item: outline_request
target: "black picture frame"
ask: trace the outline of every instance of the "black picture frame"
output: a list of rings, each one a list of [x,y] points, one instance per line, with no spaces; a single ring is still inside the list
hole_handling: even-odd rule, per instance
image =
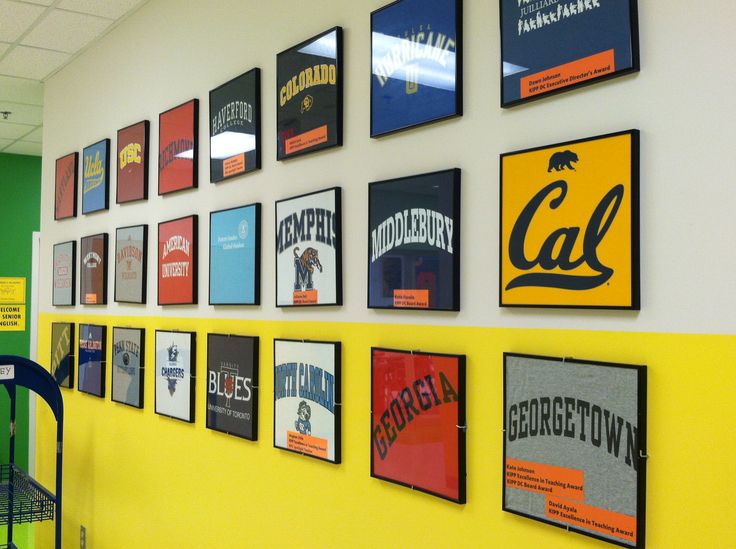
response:
[[[143,120],[118,130],[116,148],[117,152],[116,159],[117,174],[116,185],[116,204],[122,204],[147,200],[149,191],[149,177],[150,167],[149,163],[150,155],[150,120]],[[132,183],[139,183],[143,186],[139,192],[127,190],[126,194],[131,196],[121,198],[121,186],[130,186],[131,182],[122,171],[124,168],[121,164],[121,142],[130,140],[129,134],[133,134],[133,140],[136,137],[142,137],[142,143],[135,143],[141,146],[138,160],[141,165],[140,174],[132,176]]]
[[[112,362],[111,400],[118,403],[138,409],[144,409],[145,358],[146,354],[145,336],[146,330],[143,328],[138,328],[113,326],[112,330],[113,334]],[[116,398],[116,379],[119,374],[116,373],[119,367],[116,361],[117,354],[122,354],[135,352],[135,349],[128,349],[125,345],[119,344],[116,334],[124,331],[137,332],[138,347],[137,351],[139,366],[137,367],[138,371],[138,389],[133,391],[132,398],[128,400]]]
[[[80,288],[79,303],[82,305],[89,305],[94,306],[103,305],[107,305],[108,285],[109,238],[108,233],[101,233],[80,238],[80,264],[80,271],[79,275],[80,283]],[[84,267],[89,253],[93,253],[99,256],[99,259],[92,257],[92,262],[97,264],[96,268],[100,268],[100,274],[96,276],[90,275],[92,278],[88,280],[85,274]],[[94,242],[101,239],[102,243],[99,254],[95,251],[94,244],[86,244],[87,241]],[[95,301],[90,301],[87,295],[95,295]],[[92,251],[85,254],[86,248]],[[85,290],[91,290],[91,294]],[[101,297],[97,301],[97,295]]]
[[[192,424],[195,422],[195,392],[196,370],[196,332],[158,329],[155,332],[154,346],[155,352],[155,364],[154,411],[158,415]],[[184,388],[185,393],[188,399],[188,404],[186,408],[187,415],[178,416],[171,413],[166,413],[159,408],[159,394],[158,379],[165,376],[159,376],[159,359],[158,334],[171,334],[175,336],[189,337],[189,376],[182,379],[189,386]]]
[[[109,210],[110,165],[111,140],[107,137],[84,148],[82,156],[83,163],[82,170],[82,215]],[[100,160],[104,173],[102,177],[102,181],[93,188],[103,187],[95,193],[97,197],[92,205],[87,205],[93,198],[87,199],[87,191],[86,186],[88,177],[92,177],[94,174],[87,175],[88,165],[87,159],[88,151],[95,152],[99,156],[100,152],[104,153],[104,158]]]
[[[368,218],[368,241],[367,272],[368,287],[367,296],[367,307],[374,309],[416,310],[429,311],[460,311],[461,223],[461,171],[458,167],[451,169],[369,183]],[[374,271],[371,266],[385,254],[373,258],[373,215],[380,205],[377,195],[381,190],[392,189],[399,196],[394,200],[389,202],[389,206],[399,203],[401,198],[413,191],[413,198],[418,200],[419,191],[422,187],[426,189],[423,194],[435,193],[438,199],[443,187],[449,187],[451,202],[447,212],[452,216],[452,234],[451,238],[452,258],[449,263],[451,272],[450,281],[444,280],[444,286],[450,288],[450,292],[445,292],[440,300],[449,302],[444,306],[430,304],[433,299],[427,298],[427,306],[396,306],[395,291],[392,305],[382,305],[380,301],[383,296],[376,296],[378,283],[382,278],[377,265]],[[416,284],[413,289],[405,286],[404,263],[412,263],[404,255],[417,262],[417,256],[410,255],[413,251],[399,251],[392,259],[399,261],[401,284],[393,290],[416,291]],[[439,248],[431,254],[427,254],[426,258],[438,261],[436,266],[427,261],[425,274],[429,276],[433,267],[439,272],[443,265],[441,251],[447,251],[448,241],[444,248]],[[384,220],[393,222],[394,214],[398,215],[400,211],[390,208],[391,215]],[[447,233],[447,214],[444,214],[443,231]],[[433,211],[435,215],[441,213],[437,210],[430,210],[428,206],[425,211]],[[421,275],[415,272],[414,277],[415,283]],[[438,221],[435,225],[435,235],[439,226]],[[402,209],[411,212],[411,206]],[[438,272],[438,280],[443,273]],[[449,299],[443,296],[449,293]],[[428,297],[430,290],[426,289]],[[427,226],[431,223],[427,219]],[[391,249],[396,250],[398,245]]]
[[[103,325],[80,323],[79,328],[78,353],[77,352],[78,361],[77,370],[78,380],[77,387],[78,391],[87,394],[101,398],[105,398],[107,362],[107,326]],[[90,366],[85,366],[81,362],[85,350],[82,344],[85,330],[86,329],[90,338],[92,329],[100,331],[100,349],[91,349],[92,351],[99,351],[100,355],[99,374],[99,380],[90,388],[86,380],[89,373]]]
[[[540,355],[504,352],[503,357],[503,427],[502,495],[502,510],[517,515],[600,540],[627,548],[644,549],[646,528],[646,485],[647,437],[647,366],[560,357],[552,357]],[[633,544],[608,537],[575,526],[570,522],[556,521],[519,510],[508,505],[507,490],[515,490],[514,486],[507,488],[507,464],[510,442],[506,440],[514,436],[517,441],[521,436],[521,427],[517,426],[515,434],[511,434],[514,428],[509,425],[510,408],[509,403],[509,361],[512,359],[543,362],[538,364],[539,370],[548,369],[551,363],[559,367],[573,366],[572,368],[582,367],[607,368],[618,372],[631,371],[636,378],[636,394],[634,398],[636,405],[636,420],[637,424],[634,428],[635,451],[632,456],[630,467],[635,467],[636,475],[635,501],[636,511],[636,538]],[[541,393],[536,388],[528,389],[535,386],[536,379],[524,376],[524,382],[532,399],[525,401],[530,405],[526,407],[531,415],[531,400],[537,400],[540,407],[544,410]],[[589,393],[593,389],[600,394],[608,396],[611,392],[609,388],[600,386],[599,382],[583,378],[582,374],[576,374],[574,378],[582,386],[587,384]],[[599,418],[607,412],[615,416],[615,412],[589,402],[591,429],[588,433],[589,444],[595,445],[592,427],[593,408],[598,407],[600,411]],[[628,441],[623,441],[626,437],[623,427],[619,432],[619,453],[614,459],[621,459],[629,453]],[[579,402],[579,398],[575,399],[567,396],[574,388],[574,384],[568,379],[563,381],[566,393],[564,398]],[[599,430],[599,449],[601,453],[606,452],[606,442],[602,440],[606,434],[603,430]],[[569,452],[582,457],[584,449],[575,448]],[[523,489],[530,494],[544,495],[534,491],[529,486]],[[527,435],[531,437],[531,418],[527,430]],[[533,452],[539,457],[543,453],[540,448]],[[573,436],[569,439],[579,443],[579,436]],[[609,466],[604,469],[612,475],[613,467]],[[562,419],[558,430],[564,434]],[[586,471],[583,472],[584,483],[588,482]],[[557,459],[564,459],[557,451],[555,455]],[[564,428],[568,428],[568,419],[565,419]],[[517,409],[517,414],[522,414],[520,405]],[[555,391],[547,385],[544,390]],[[548,403],[548,411],[553,410],[552,405]],[[550,440],[552,436],[546,436],[543,440]],[[573,409],[584,410],[585,406]],[[616,389],[620,391],[620,386],[616,383]],[[581,412],[584,421],[586,413]],[[571,499],[575,504],[581,503]],[[627,449],[620,451],[621,446]],[[622,405],[617,403],[619,410]],[[538,425],[538,430],[543,428]],[[563,401],[566,407],[567,402]]]
[[[466,441],[467,422],[466,417],[467,388],[466,365],[466,355],[402,350],[378,347],[371,347],[371,378],[370,393],[371,397],[370,452],[370,477],[409,488],[455,503],[462,504],[467,503],[467,491],[466,487],[467,469],[466,458],[467,454]],[[457,419],[454,425],[457,430],[457,470],[458,484],[457,488],[458,496],[454,498],[438,491],[429,489],[415,483],[411,483],[377,473],[376,468],[374,446],[374,413],[381,413],[375,407],[374,392],[375,388],[375,353],[392,353],[412,356],[429,356],[441,359],[451,359],[457,361]],[[412,375],[416,375],[416,370],[412,370]],[[403,390],[395,395],[400,396]],[[386,411],[392,407],[390,403]],[[446,403],[445,398],[445,394],[442,400]],[[404,385],[403,381],[398,385]],[[406,406],[406,400],[402,403]],[[420,406],[421,411],[425,409]],[[397,381],[401,381],[400,377]]]
[[[115,255],[114,299],[114,301],[120,303],[145,304],[147,299],[147,279],[148,257],[148,224],[143,224],[116,228]],[[118,248],[121,241],[119,235],[121,231],[129,230],[142,228],[142,233],[141,266],[139,282],[139,290],[141,297],[139,300],[131,299],[127,300],[123,299],[118,296],[118,273],[119,265],[118,256],[123,251]]]
[[[276,102],[277,106],[277,160],[284,160],[343,145],[343,27],[336,26],[310,38],[277,54]],[[317,100],[309,94],[311,101],[304,95],[298,108],[293,96],[287,100],[287,85],[294,81],[300,86],[300,74],[304,74],[305,86],[307,80],[305,69],[309,70],[310,80],[313,76],[312,67],[325,65],[328,73],[325,77],[330,85],[330,66],[319,62],[313,58],[326,56],[299,51],[317,43],[316,51],[324,54],[326,48],[320,46],[320,41],[335,32],[335,79],[334,86],[325,91],[314,85],[313,93],[321,92],[317,99],[321,102],[327,101],[328,105],[324,108],[320,106],[325,112],[304,124],[300,124],[300,115],[311,110]],[[303,135],[305,142],[287,142]],[[287,150],[291,145],[296,148],[291,152]],[[333,53],[330,45],[328,53]],[[281,99],[282,93],[284,98],[283,105]],[[328,103],[334,100],[334,106]],[[310,145],[315,140],[320,141]],[[306,58],[299,61],[299,57]],[[293,69],[289,64],[295,65]]]
[[[53,322],[51,325],[51,331],[50,368],[50,372],[60,387],[70,389],[74,388],[76,354],[75,323]]]
[[[551,4],[535,10],[543,27],[524,30],[523,21],[530,22],[532,18],[537,19],[531,12],[526,19],[517,19],[516,12],[522,13],[524,7],[515,0],[501,0],[499,4],[501,45],[500,102],[502,108],[512,107],[635,72],[640,71],[637,0],[627,0],[593,5],[582,14],[569,13],[554,22],[548,9],[555,11],[564,9],[561,4]],[[506,61],[509,50],[520,47],[513,42],[530,33],[535,40],[526,46],[525,56]],[[518,98],[514,89],[518,75],[529,70],[521,59],[536,60],[535,72],[529,76],[526,98],[523,92],[523,82],[519,80]],[[592,15],[597,18],[594,24],[586,19],[589,28],[583,27],[583,16]],[[621,70],[616,68],[622,54],[626,62]],[[578,28],[571,28],[572,23],[578,24]],[[509,75],[504,76],[508,64]],[[560,25],[561,21],[571,24]],[[532,82],[534,76],[540,77]],[[577,48],[577,52],[568,51]],[[629,13],[622,13],[625,8]],[[511,79],[504,83],[506,77]]]
[[[259,337],[228,334],[222,334],[208,333],[207,360],[207,402],[206,425],[208,429],[251,441],[258,441],[259,371]],[[233,383],[232,396],[228,398],[225,392],[227,402],[237,397],[239,377],[243,379],[242,386],[250,390],[250,436],[245,429],[218,427],[212,416],[218,412],[211,410],[210,406],[213,402],[216,407],[218,402],[218,394],[221,384],[218,375],[221,371],[215,371],[212,353],[213,342],[217,339],[222,343],[233,345],[227,352],[229,356],[228,365],[231,372],[235,370],[238,374],[240,364],[235,364],[232,357],[236,356],[244,361],[250,361],[251,367],[250,388],[246,387],[248,379],[243,376],[231,376],[236,378]],[[240,354],[235,346],[238,342],[251,345],[251,351],[250,356]],[[226,404],[229,418],[232,414],[232,405]],[[214,398],[211,391],[213,380],[215,384],[216,390]]]
[[[194,214],[174,219],[163,221],[158,223],[157,253],[157,305],[161,306],[176,305],[194,305],[198,304],[198,274],[199,253],[198,248],[199,244],[198,235],[198,214]],[[189,294],[184,296],[183,300],[173,301],[162,301],[161,296],[161,284],[162,280],[161,263],[161,252],[160,248],[161,238],[161,228],[178,222],[184,221],[192,218],[192,234],[190,242],[191,260],[192,273],[191,280],[191,289]]]
[[[641,303],[640,288],[640,131],[634,129],[589,137],[500,154],[499,171],[499,272],[498,299],[499,307],[520,308],[590,309],[607,310],[640,310]],[[558,302],[512,303],[504,299],[504,263],[508,252],[505,243],[506,235],[513,231],[504,231],[504,187],[505,183],[504,164],[506,158],[518,155],[527,155],[543,151],[549,151],[593,142],[619,138],[625,136],[630,137],[630,161],[628,173],[630,184],[630,211],[631,223],[629,228],[630,234],[630,300],[625,304],[610,305],[592,302],[588,303],[568,304]],[[561,152],[557,151],[552,154],[547,172],[551,172],[549,178],[564,182],[564,165],[561,172],[551,165],[555,155]],[[582,229],[578,238],[582,239],[584,231]],[[562,154],[573,152],[565,149]],[[572,160],[570,165],[578,161]],[[606,155],[601,157],[610,158]]]
[[[261,236],[262,204],[256,203],[210,212],[209,253],[209,274],[208,301],[209,305],[233,305],[257,306],[261,304]],[[253,208],[255,221],[254,224],[254,246],[253,257],[254,267],[252,286],[253,299],[249,301],[246,299],[239,301],[230,299],[221,301],[213,301],[213,285],[217,283],[216,277],[213,276],[213,256],[215,255],[213,251],[213,220],[216,216],[247,208]],[[237,281],[247,285],[247,275],[245,280],[239,280]],[[249,233],[245,239],[248,239]]]
[[[422,0],[397,0],[376,10],[371,13],[371,74],[370,137],[375,138],[462,116],[463,112],[463,49],[462,45],[463,27],[463,0],[444,0],[442,8],[453,11],[454,21],[444,23],[440,9],[430,13],[430,7]],[[413,44],[421,43],[434,49],[444,50],[454,58],[454,71],[445,69],[445,76],[451,75],[453,89],[449,90],[438,86],[420,85],[420,78],[429,78],[448,63],[441,53],[424,58],[418,56],[409,60],[409,66],[404,65],[408,74],[402,79],[393,77],[397,68],[391,54],[392,47],[402,51],[400,43],[405,40]],[[383,57],[388,59],[385,70],[381,68],[381,51],[386,51]],[[400,87],[404,83],[403,96],[391,80],[396,80]],[[431,67],[423,75],[421,66],[424,61]],[[442,31],[452,30],[452,35],[448,32],[437,33],[436,26],[439,22]],[[438,34],[447,40],[438,42]],[[421,42],[420,37],[427,36],[427,42]],[[449,51],[450,43],[454,43],[454,51]],[[393,40],[399,41],[393,46],[389,43]],[[422,107],[429,112],[419,113]],[[441,48],[431,43],[442,44]],[[384,16],[387,21],[380,21]]]
[[[60,220],[77,217],[78,199],[79,163],[79,153],[75,151],[55,160],[55,179],[54,183],[55,187],[54,198],[54,220]]]
[[[278,449],[334,464],[340,464],[342,456],[342,362],[342,346],[340,341],[299,340],[280,338],[274,338],[273,343],[274,385],[274,409],[273,446]],[[333,352],[332,357],[334,368],[334,393],[333,397],[334,419],[334,455],[332,459],[299,451],[277,443],[277,431],[279,422],[278,409],[279,394],[277,388],[277,377],[276,370],[278,358],[277,349],[278,342],[290,344],[305,345],[318,345],[331,346]],[[298,395],[297,400],[301,399],[302,395]],[[310,415],[307,421],[312,420]]]
[[[159,113],[159,137],[157,170],[158,184],[157,191],[159,196],[169,195],[175,193],[198,188],[199,146],[199,99],[193,98],[167,110]],[[175,111],[181,110],[183,113],[176,113],[180,116],[187,117],[185,110],[190,103],[192,105],[191,128],[191,132],[177,134],[173,132],[172,140],[185,140],[191,136],[193,149],[192,167],[188,179],[184,184],[172,183],[167,181],[164,189],[162,191],[162,169],[166,168],[168,164],[162,168],[161,162],[163,139],[162,132],[167,131],[166,141],[170,143],[168,135],[168,129],[163,119],[168,116],[175,116]],[[169,179],[168,176],[164,179]]]
[[[254,68],[209,91],[209,139],[210,183],[217,183],[248,174],[261,168],[261,68]],[[216,121],[216,115],[213,111],[216,104],[225,104],[220,110],[225,110],[228,105],[243,103],[249,106],[251,111],[251,120],[247,120],[247,113],[235,122],[228,120],[226,124],[228,128],[236,127],[242,130],[247,126],[252,126],[254,132],[255,148],[252,155],[248,154],[251,150],[238,150],[228,157],[220,159],[213,157],[213,140],[222,133],[213,134]],[[226,161],[239,155],[243,155],[243,169],[239,171],[233,169],[231,174],[225,175]],[[246,88],[245,97],[251,102],[239,100],[243,97],[243,88]],[[249,167],[248,156],[252,156],[253,167]],[[240,135],[248,133],[244,131],[235,131]],[[243,106],[244,113],[249,109]],[[233,109],[238,113],[240,108]]]
[[[76,240],[58,243],[53,246],[52,261],[52,306],[74,306],[76,303],[76,280],[77,258],[76,260],[77,245]],[[57,265],[57,249],[63,246],[70,246],[71,250],[69,254],[71,258],[69,267],[70,273],[70,284],[69,289],[70,295],[70,299],[63,301],[57,300],[57,285],[59,282],[59,265]]]
[[[339,306],[343,305],[342,262],[342,187],[331,187],[275,201],[276,264],[275,268],[276,276],[275,301],[277,307],[306,307]],[[297,257],[297,247],[286,246],[286,240],[279,242],[280,225],[293,214],[289,214],[282,218],[279,212],[280,205],[284,205],[294,202],[304,201],[308,206],[310,197],[326,193],[334,193],[334,211],[331,215],[335,218],[334,224],[336,229],[336,234],[328,239],[333,243],[335,264],[334,287],[335,299],[323,302],[310,303],[294,304],[293,299],[294,288],[297,283],[284,282],[284,269],[279,270],[279,261],[288,264],[286,260],[280,259],[280,255],[287,252],[287,248]],[[290,284],[292,288],[292,304],[279,298],[279,291],[286,295],[284,288],[288,287]],[[310,249],[316,249],[316,239],[297,242],[297,244],[312,242],[314,246],[298,246],[299,252],[303,255]],[[321,246],[321,242],[319,246],[329,250],[329,245]],[[287,259],[293,262],[292,258],[287,255]],[[285,228],[281,229],[285,232],[290,229]]]

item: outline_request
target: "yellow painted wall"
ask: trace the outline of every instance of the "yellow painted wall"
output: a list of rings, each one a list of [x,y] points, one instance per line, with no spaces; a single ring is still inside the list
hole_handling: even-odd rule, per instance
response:
[[[88,548],[112,548],[386,547],[594,548],[610,545],[501,511],[502,453],[502,352],[509,351],[649,365],[649,394],[647,517],[648,548],[730,548],[736,538],[736,486],[732,475],[736,445],[733,404],[736,393],[736,336],[398,325],[360,323],[248,321],[161,317],[40,314],[39,355],[43,364],[48,362],[52,321],[91,322],[116,326],[146,327],[145,409],[138,410],[110,401],[110,371],[105,400],[73,390],[64,390],[66,425],[64,453],[64,548],[79,547],[79,524],[87,526]],[[369,349],[375,346],[467,354],[468,502],[464,507],[369,477],[370,366]],[[343,465],[332,465],[272,448],[273,408],[273,337],[341,340],[343,344]],[[205,429],[206,334],[210,332],[261,336],[259,441],[253,443]],[[197,336],[196,422],[192,425],[154,414],[154,329],[196,330]],[[44,405],[38,405],[37,477],[47,486],[53,486],[53,421]],[[51,547],[52,525],[38,526],[38,548]]]

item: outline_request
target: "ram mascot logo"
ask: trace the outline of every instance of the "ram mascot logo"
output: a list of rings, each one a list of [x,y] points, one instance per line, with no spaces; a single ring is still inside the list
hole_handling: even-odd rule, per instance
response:
[[[320,273],[324,270],[319,260],[318,251],[311,247],[306,248],[303,253],[299,255],[299,247],[295,247],[293,251],[294,255],[295,273],[294,291],[313,290],[313,278],[314,268],[317,267]]]

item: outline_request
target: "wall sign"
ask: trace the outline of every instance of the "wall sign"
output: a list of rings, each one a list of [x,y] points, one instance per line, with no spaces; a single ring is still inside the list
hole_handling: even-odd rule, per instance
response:
[[[78,170],[79,156],[78,151],[57,159],[55,165],[55,196],[54,219],[59,220],[77,216],[77,198]]]
[[[100,397],[105,397],[106,357],[106,326],[85,324],[80,324],[78,360],[79,364],[78,373],[78,390],[90,394]]]
[[[371,348],[371,476],[418,490],[459,503],[466,503],[465,428],[465,356]]]
[[[542,2],[535,0],[500,0],[502,62],[503,67],[501,107],[508,107],[527,101],[639,70],[637,0],[564,0],[552,2]]]
[[[116,233],[115,258],[115,279],[114,298],[116,302],[137,303],[141,304],[146,303],[147,246],[148,242],[148,225],[138,225],[129,227],[117,228]]]
[[[197,304],[197,237],[198,215],[193,215],[169,221],[159,223],[158,230],[158,305],[185,304]]]
[[[260,143],[261,121],[260,80],[260,69],[255,68],[209,92],[210,132],[210,182],[215,183],[261,168],[261,150]]]
[[[143,408],[144,399],[145,347],[145,329],[113,327],[112,374],[112,400],[124,404],[138,408]]]
[[[274,343],[274,447],[335,463],[341,463],[341,344],[337,342],[300,341],[275,338]]]
[[[373,183],[369,185],[368,308],[401,308],[439,310],[460,310],[460,169],[449,170]]]
[[[86,214],[102,210],[107,210],[109,206],[109,173],[110,151],[110,139],[104,139],[83,149],[82,213]]]
[[[159,125],[158,194],[162,195],[198,186],[198,139],[199,103],[197,98],[159,114]]]
[[[22,277],[0,277],[0,332],[5,331],[25,331],[26,327],[26,307],[25,303],[26,295],[26,278]]]
[[[427,123],[462,115],[462,0],[399,0],[373,12],[371,18],[372,73],[371,78],[371,138]]]
[[[70,241],[54,245],[53,250],[53,273],[52,306],[70,306],[75,305],[76,267],[76,241]]]
[[[52,323],[51,338],[51,357],[50,361],[51,367],[50,373],[55,379],[60,387],[69,388],[73,388],[74,372],[74,347],[73,343],[75,335],[75,325],[72,323]]]
[[[277,161],[303,154],[342,145],[343,84],[342,77],[342,27],[336,27],[276,55],[277,57]]]
[[[622,132],[501,155],[500,306],[564,307],[638,310],[640,306],[639,275],[639,130]]]
[[[194,397],[195,363],[196,353],[194,332],[157,331],[155,337],[156,377],[155,382],[155,410],[157,414],[193,423],[195,402]]]
[[[258,367],[259,341],[258,337],[214,334],[208,334],[207,363],[207,428],[255,441],[258,437]]]
[[[117,189],[116,200],[118,204],[148,199],[149,169],[149,142],[150,124],[147,119],[117,131]]]
[[[282,200],[276,202],[276,303],[277,307],[321,305],[342,305],[341,189],[336,187]]]
[[[503,510],[627,547],[643,548],[645,535],[646,396],[646,367],[506,353],[504,357],[504,471]]]
[[[261,204],[257,203],[251,205],[223,210],[210,213],[209,294],[209,305],[260,305],[260,240]]]
[[[103,305],[107,303],[107,265],[108,237],[107,232],[82,238],[80,249],[80,304],[87,305]]]

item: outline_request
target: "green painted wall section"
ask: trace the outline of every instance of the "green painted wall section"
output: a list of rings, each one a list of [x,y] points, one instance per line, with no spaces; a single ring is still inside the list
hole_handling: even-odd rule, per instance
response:
[[[41,179],[41,157],[5,154],[0,153],[0,277],[26,277],[26,330],[22,332],[0,332],[0,354],[12,354],[28,357],[30,345],[30,317],[32,250],[32,233],[39,230],[39,223]],[[28,466],[28,391],[19,391],[17,403],[16,432],[16,463],[27,470]],[[9,400],[6,392],[0,388],[0,463],[8,463],[9,419]]]

